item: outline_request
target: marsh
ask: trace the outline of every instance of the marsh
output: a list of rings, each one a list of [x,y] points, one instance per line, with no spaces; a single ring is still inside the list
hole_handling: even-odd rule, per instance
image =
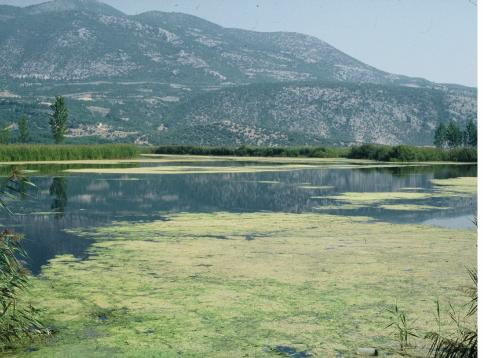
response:
[[[24,164],[37,188],[36,199],[28,199],[29,205],[18,205],[19,214],[4,220],[3,225],[14,226],[26,235],[25,245],[30,255],[29,265],[35,276],[29,300],[40,308],[47,321],[59,328],[60,333],[46,343],[35,343],[36,350],[27,356],[107,356],[116,353],[132,356],[206,356],[262,356],[275,354],[272,348],[280,346],[324,356],[354,352],[360,346],[376,346],[389,351],[395,344],[384,333],[384,308],[396,301],[407,308],[422,328],[432,325],[435,298],[443,297],[459,303],[462,299],[458,287],[468,279],[464,267],[476,265],[476,233],[471,222],[476,209],[476,165],[428,164],[396,165],[363,161],[248,158],[197,158],[176,156],[161,156],[132,161],[113,161],[59,164]]]

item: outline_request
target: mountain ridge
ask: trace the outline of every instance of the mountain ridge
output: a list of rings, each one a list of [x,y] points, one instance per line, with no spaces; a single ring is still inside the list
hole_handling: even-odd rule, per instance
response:
[[[56,0],[52,1],[49,1],[24,7],[17,7],[24,10],[27,14],[32,15],[43,13],[55,12],[74,11],[102,12],[106,14],[114,14],[117,16],[127,16],[122,11],[118,10],[111,6],[97,0]]]
[[[346,143],[357,141],[384,141],[393,144],[406,142],[425,145],[431,144],[433,127],[440,121],[455,120],[462,124],[466,119],[476,117],[476,89],[458,85],[434,83],[424,79],[388,73],[357,60],[318,38],[294,32],[261,32],[223,27],[193,15],[173,12],[150,11],[135,15],[127,15],[112,7],[96,0],[56,0],[27,7],[0,7],[0,102],[0,114],[8,118],[26,106],[30,108],[41,139],[49,136],[43,107],[55,95],[65,95],[72,110],[72,138],[79,140],[105,136],[114,140],[161,142],[175,142],[180,139],[180,133],[201,125],[195,119],[188,123],[180,107],[192,106],[189,118],[212,118],[202,123],[212,130],[204,139],[223,137],[228,142],[232,132],[234,141],[258,142],[244,132],[261,133],[261,144],[315,144],[319,141],[330,140]],[[274,107],[253,119],[256,97],[245,96],[246,103],[232,100],[233,111],[208,104],[229,98],[233,92],[244,93],[248,88]],[[378,126],[377,137],[357,126],[347,126],[345,138],[334,131],[338,128],[335,121],[356,122],[365,114],[371,117],[364,119],[368,126]],[[285,102],[291,102],[292,123],[281,132],[277,121],[279,109],[285,106]],[[385,104],[395,101],[400,105],[404,96],[411,98],[412,106],[404,105],[399,109],[406,114],[389,118],[391,111]],[[421,126],[411,127],[399,118],[414,118],[411,107],[432,109],[427,113],[418,113],[416,122]],[[301,83],[313,89],[300,92],[292,90]],[[354,84],[380,87],[361,92]],[[397,96],[392,95],[388,87],[397,87]],[[294,98],[284,98],[283,91],[294,94]],[[422,97],[413,96],[414,88],[418,89]],[[306,96],[309,92],[318,98],[314,105],[314,98]],[[380,110],[368,111],[371,106],[379,106]],[[428,113],[445,113],[440,118]],[[353,106],[340,103],[342,97]],[[387,93],[381,103],[379,94]],[[228,128],[218,123],[231,123]],[[268,95],[259,91],[264,87]],[[346,106],[345,114],[338,114]],[[206,112],[206,108],[211,108],[212,114]],[[220,120],[221,113],[228,117]],[[331,101],[340,107],[331,106]]]

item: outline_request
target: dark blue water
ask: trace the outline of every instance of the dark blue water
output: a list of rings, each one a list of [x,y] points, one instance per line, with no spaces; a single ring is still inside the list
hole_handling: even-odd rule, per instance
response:
[[[14,203],[12,209],[19,214],[11,217],[3,216],[2,224],[25,234],[25,245],[30,257],[29,265],[34,273],[38,273],[42,265],[57,255],[69,253],[81,258],[86,257],[86,250],[92,242],[89,238],[76,236],[67,232],[73,228],[89,228],[110,223],[115,220],[134,221],[168,219],[171,213],[184,212],[213,212],[217,211],[242,212],[270,211],[275,212],[318,212],[316,208],[337,204],[333,200],[311,198],[315,196],[329,196],[347,192],[376,192],[399,191],[403,188],[414,187],[429,192],[434,190],[430,180],[436,178],[442,179],[463,176],[476,176],[476,166],[463,165],[352,169],[336,169],[326,168],[266,173],[151,175],[119,175],[97,174],[68,175],[61,171],[68,166],[49,167],[47,174],[33,174],[30,178],[37,188],[32,199],[19,203]],[[329,210],[323,212],[339,215],[361,215],[384,221],[400,223],[425,223],[459,228],[472,227],[471,219],[476,209],[476,196],[472,197],[433,198],[426,200],[417,200],[418,204],[446,207],[451,209],[416,212],[385,210],[374,205],[355,210]],[[331,189],[303,189],[302,185],[334,187]],[[223,161],[210,165],[227,165]],[[397,203],[416,203],[410,200]],[[36,168],[40,166],[33,166],[26,169]]]

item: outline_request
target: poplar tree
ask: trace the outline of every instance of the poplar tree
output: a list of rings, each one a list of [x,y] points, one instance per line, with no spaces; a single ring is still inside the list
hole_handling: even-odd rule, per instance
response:
[[[447,130],[446,126],[442,123],[440,123],[436,129],[434,137],[434,145],[437,147],[441,148],[445,146],[446,142],[446,138]]]
[[[56,96],[54,104],[50,106],[52,113],[50,116],[49,122],[54,140],[56,144],[62,143],[67,129],[68,111],[66,106],[64,97],[60,96]]]
[[[446,136],[446,140],[448,144],[449,147],[454,148],[459,146],[462,144],[463,134],[458,125],[455,121],[451,121],[447,128]]]

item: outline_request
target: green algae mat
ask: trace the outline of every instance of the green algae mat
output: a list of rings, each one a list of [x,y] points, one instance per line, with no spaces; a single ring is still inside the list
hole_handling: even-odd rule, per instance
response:
[[[372,221],[364,217],[347,217],[318,214],[294,214],[272,213],[236,214],[220,212],[210,214],[181,213],[171,216],[168,221],[129,223],[119,222],[90,231],[76,231],[78,235],[95,239],[89,250],[89,257],[82,261],[68,255],[54,258],[33,281],[29,301],[40,309],[45,324],[56,328],[57,333],[41,341],[33,341],[28,351],[20,351],[11,356],[20,357],[268,357],[284,353],[279,347],[288,347],[285,351],[323,357],[354,356],[358,347],[377,347],[383,352],[389,352],[398,347],[386,327],[389,321],[385,309],[396,302],[407,311],[418,330],[434,329],[434,301],[439,298],[445,307],[450,299],[455,305],[465,300],[459,288],[469,281],[465,267],[476,266],[476,232],[468,230],[456,230],[414,225],[399,225]]]

